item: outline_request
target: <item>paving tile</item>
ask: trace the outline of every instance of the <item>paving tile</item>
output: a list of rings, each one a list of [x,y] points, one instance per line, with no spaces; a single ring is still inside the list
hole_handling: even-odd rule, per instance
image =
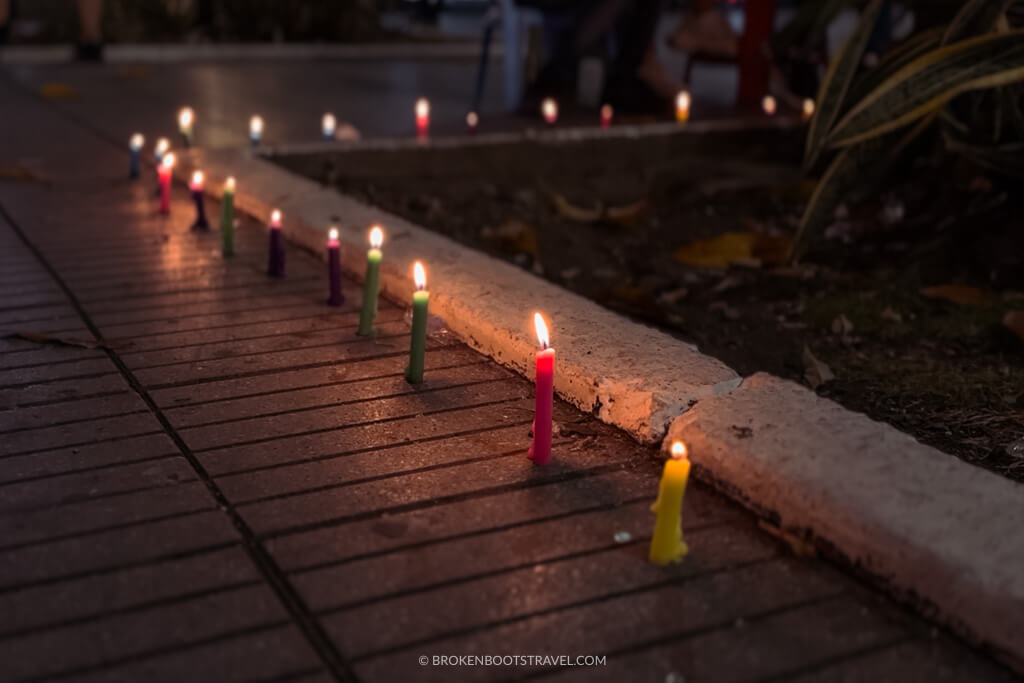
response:
[[[105,353],[101,350],[84,349],[71,346],[59,346],[55,345],[49,346],[36,344],[36,348],[17,351],[6,352],[0,355],[0,368],[17,368],[54,363],[59,363],[71,361],[105,357]]]
[[[93,498],[56,506],[0,515],[0,529],[3,533],[0,547],[9,547],[69,537],[151,520],[184,515],[214,508],[215,503],[204,484],[193,481],[176,484],[168,484],[160,487]]]
[[[121,375],[114,371],[114,366],[109,366],[106,374],[75,379],[45,381],[15,388],[0,388],[0,408],[7,408],[53,402],[60,402],[75,399],[79,397],[125,391],[130,388]]]
[[[180,453],[167,434],[158,433],[143,436],[34,453],[22,456],[9,456],[0,460],[0,482],[6,483],[20,480],[110,466],[146,459],[150,460]]]
[[[0,594],[0,612],[6,616],[0,628],[0,638],[13,634],[55,626],[74,621],[79,622],[146,605],[169,601],[179,597],[210,592],[225,587],[262,583],[262,577],[242,547],[233,547],[60,582]]]
[[[275,595],[265,586],[258,585],[221,591],[195,598],[187,598],[170,604],[110,617],[86,624],[60,627],[24,636],[0,639],[0,657],[5,663],[6,675],[12,680],[42,675],[50,675],[95,667],[152,651],[158,651],[257,626],[283,625],[288,617]]]
[[[224,546],[237,542],[239,536],[226,516],[218,509],[170,519],[78,536],[72,538],[0,552],[0,591],[7,591],[19,586],[57,580],[102,570],[113,570],[131,564],[165,558],[189,552]]]
[[[21,510],[80,502],[95,497],[135,490],[169,486],[196,479],[195,472],[184,458],[172,457],[113,468],[93,469],[88,471],[55,476],[23,482],[0,485],[0,514]]]
[[[495,406],[491,405],[457,410],[431,415],[422,415],[298,436],[279,438],[274,440],[201,452],[196,455],[208,471],[217,476],[233,472],[382,447],[391,444],[441,438],[471,432],[530,423],[532,402],[518,400]]]
[[[65,422],[89,420],[147,410],[145,402],[134,392],[119,393],[85,399],[64,401],[54,404],[9,409],[0,412],[0,433],[15,430],[44,427]]]
[[[397,354],[388,356],[326,366],[294,370],[285,369],[261,375],[209,382],[193,385],[151,390],[150,394],[157,404],[166,409],[165,413],[173,422],[178,415],[189,414],[184,411],[180,412],[173,407],[242,397],[265,396],[272,401],[271,393],[306,387],[384,377],[390,375],[403,376],[409,358],[404,355]],[[430,370],[481,363],[480,355],[460,345],[436,350],[425,356],[425,369]],[[435,379],[431,372],[425,378],[428,383]]]
[[[61,379],[85,377],[109,373],[117,369],[110,360],[104,357],[50,365],[35,366],[27,368],[0,370],[0,386],[9,387],[38,383]]]
[[[317,667],[320,662],[308,642],[295,626],[277,626],[218,640],[202,646],[196,646],[104,668],[90,673],[75,676],[76,681],[82,683],[124,683],[128,681],[145,681],[149,683],[240,683],[258,680],[275,680],[293,673],[308,671]]]
[[[139,435],[155,432],[161,430],[161,425],[152,414],[146,412],[106,418],[99,418],[83,422],[70,423],[47,427],[24,430],[6,434],[0,442],[0,455],[6,455],[52,449],[66,446]]]

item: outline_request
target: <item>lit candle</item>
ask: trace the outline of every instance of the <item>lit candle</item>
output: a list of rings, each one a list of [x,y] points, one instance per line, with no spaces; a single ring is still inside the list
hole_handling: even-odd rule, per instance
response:
[[[369,238],[370,248],[367,253],[367,264],[363,287],[363,297],[358,334],[365,336],[373,334],[373,323],[377,312],[379,285],[379,269],[382,258],[381,248],[383,240],[383,230],[378,226],[374,226],[370,232]]]
[[[777,103],[775,98],[771,95],[766,95],[762,101],[762,108],[765,114],[772,117],[776,112],[777,108]]]
[[[473,134],[476,132],[479,122],[479,118],[478,114],[474,110],[467,113],[466,119],[467,131],[469,134]]]
[[[535,327],[540,347],[535,356],[535,416],[533,424],[533,440],[529,450],[529,457],[538,465],[544,465],[550,462],[553,425],[553,387],[555,363],[555,350],[549,347],[549,337],[547,325],[540,313],[535,313],[534,318]]]
[[[159,138],[154,147],[154,158],[159,175],[159,172],[164,155],[170,150],[170,144],[167,138]],[[159,197],[161,193],[161,186],[159,182],[153,195]]]
[[[275,277],[284,277],[285,255],[283,240],[281,232],[281,212],[275,209],[272,213],[269,234],[269,246],[268,275]]]
[[[180,110],[178,116],[179,129],[183,139],[185,148],[190,148],[193,133],[194,117],[194,113],[191,108],[185,107]]]
[[[140,151],[144,144],[144,138],[140,133],[136,133],[131,136],[129,145],[130,147],[130,178],[135,179],[139,177],[140,173]]]
[[[160,192],[160,203],[159,212],[162,214],[170,214],[170,187],[173,167],[175,162],[175,155],[169,152],[164,154],[158,172],[158,176]]]
[[[552,125],[556,123],[558,115],[558,106],[556,101],[552,98],[548,97],[543,99],[541,106],[542,117],[547,124]]]
[[[329,230],[327,249],[328,249],[329,288],[329,296],[327,302],[329,306],[341,306],[344,300],[341,288],[340,257],[340,252],[339,233],[337,228],[333,227]]]
[[[429,133],[430,107],[429,101],[425,98],[419,98],[415,105],[415,114],[417,133],[418,137],[426,137]]]
[[[677,122],[684,123],[688,121],[690,116],[691,96],[687,90],[682,90],[677,95],[675,109]]]
[[[193,173],[190,185],[190,190],[196,209],[196,217],[195,221],[191,227],[192,230],[209,230],[209,225],[207,221],[204,202],[204,177],[202,172],[197,170]]]
[[[803,115],[805,119],[810,119],[813,115],[815,111],[815,101],[809,98],[805,98],[803,102],[802,107]]]
[[[263,131],[264,123],[262,117],[255,115],[251,117],[249,126],[250,140],[253,147],[257,147],[260,143]]]
[[[613,115],[613,107],[609,104],[604,104],[600,110],[600,123],[601,127],[606,129],[611,126]]]
[[[656,513],[656,520],[648,557],[652,563],[664,565],[681,560],[688,552],[687,544],[683,541],[681,520],[683,499],[690,471],[690,463],[686,456],[687,450],[682,441],[675,441],[671,447],[671,456],[665,463],[660,483],[658,496],[651,509]]]
[[[233,225],[234,201],[236,181],[234,177],[227,177],[223,191],[220,226],[222,242],[222,256],[230,256],[234,254],[233,243]]]
[[[337,122],[336,117],[331,113],[325,113],[322,118],[322,134],[325,140],[333,140],[335,137]]]
[[[424,361],[429,294],[426,290],[426,278],[424,268],[420,262],[416,262],[414,266],[414,278],[416,289],[413,296],[413,308],[410,353],[409,363],[406,370],[406,378],[409,383],[414,384],[422,383],[423,379]]]

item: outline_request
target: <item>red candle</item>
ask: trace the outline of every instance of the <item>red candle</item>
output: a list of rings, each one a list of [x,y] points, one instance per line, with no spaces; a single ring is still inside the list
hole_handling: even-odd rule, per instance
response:
[[[175,157],[173,153],[166,153],[163,157],[158,171],[158,175],[160,190],[160,205],[159,210],[161,214],[169,214],[170,210],[170,186],[173,166],[175,162]]]
[[[429,132],[430,106],[429,101],[425,98],[421,98],[416,101],[415,109],[416,125],[418,137],[423,138],[427,137]]]
[[[555,350],[549,347],[549,339],[547,326],[543,318],[539,313],[535,313],[534,320],[540,347],[535,356],[536,377],[535,382],[535,417],[533,425],[533,441],[529,450],[529,456],[537,466],[550,463],[553,421],[552,417],[553,405],[553,385],[555,362]]]
[[[548,125],[552,125],[556,123],[558,115],[558,106],[556,101],[552,98],[548,97],[543,100],[541,104],[541,111],[543,119]]]
[[[613,115],[613,109],[610,104],[606,104],[601,107],[600,114],[600,123],[601,127],[606,129],[611,126]]]

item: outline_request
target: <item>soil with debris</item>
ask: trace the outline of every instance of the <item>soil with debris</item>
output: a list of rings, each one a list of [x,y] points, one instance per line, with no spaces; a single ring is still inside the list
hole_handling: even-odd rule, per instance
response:
[[[275,160],[282,165],[533,272],[604,305],[676,335],[746,375],[762,370],[812,386],[819,394],[910,433],[924,443],[1024,482],[1024,312],[1024,214],[1020,197],[973,168],[920,165],[871,204],[840,213],[822,241],[796,267],[785,263],[788,246],[813,185],[802,179],[799,168],[803,130],[616,139],[560,144],[528,143],[454,149],[417,149],[294,156]]]

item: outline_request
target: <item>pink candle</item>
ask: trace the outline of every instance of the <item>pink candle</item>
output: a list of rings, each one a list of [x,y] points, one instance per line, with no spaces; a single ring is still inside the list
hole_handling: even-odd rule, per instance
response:
[[[541,104],[541,111],[544,121],[549,125],[553,125],[556,123],[558,116],[558,106],[556,101],[552,98],[548,97],[543,100]]]
[[[162,214],[170,214],[170,188],[173,166],[175,162],[175,158],[173,153],[166,153],[163,157],[158,171],[158,175],[160,190],[160,201],[159,212]]]
[[[425,98],[421,98],[416,101],[415,110],[417,136],[421,138],[427,137],[429,133],[430,107],[429,101]]]
[[[551,454],[553,398],[553,384],[555,364],[555,350],[549,347],[548,329],[543,318],[539,313],[535,313],[534,319],[537,335],[541,348],[537,352],[535,358],[536,377],[535,384],[535,417],[533,425],[533,441],[529,450],[529,456],[537,466],[550,463]]]
[[[611,126],[613,115],[613,109],[610,104],[606,104],[601,107],[600,114],[600,123],[601,127],[606,129]]]

